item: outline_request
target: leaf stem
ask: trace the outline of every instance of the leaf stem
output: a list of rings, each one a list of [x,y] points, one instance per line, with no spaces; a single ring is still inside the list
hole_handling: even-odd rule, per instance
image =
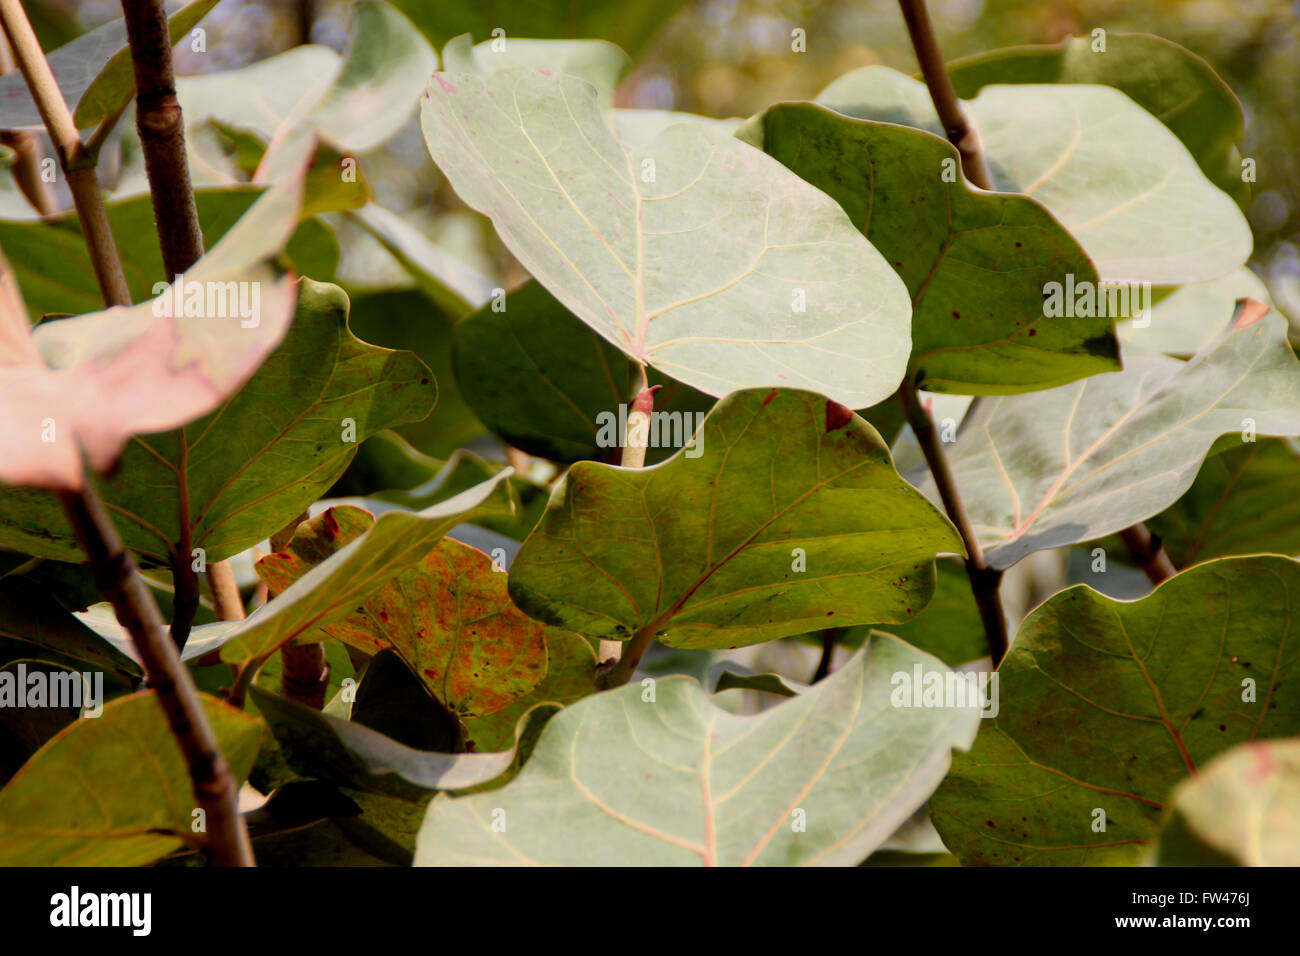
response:
[[[940,121],[950,142],[956,147],[960,155],[963,172],[968,180],[981,189],[993,190],[994,186],[984,156],[977,131],[970,126],[964,115],[944,63],[924,0],[900,0],[900,7],[926,84]]]
[[[816,683],[831,674],[835,650],[842,633],[842,628],[827,628],[821,632],[821,653],[810,683]]]
[[[643,468],[648,442],[649,427],[653,413],[655,396],[660,389],[660,385],[648,386],[645,369],[642,365],[639,369],[639,389],[628,415],[625,434],[623,438],[619,466],[627,468]],[[642,628],[627,642],[612,640],[601,640],[598,655],[598,679],[602,686],[618,686],[627,682],[653,638],[653,628]]]
[[[984,629],[988,648],[995,668],[1003,660],[1009,646],[1005,615],[1003,611],[999,588],[1002,572],[988,566],[959,492],[940,439],[928,412],[920,404],[913,383],[909,380],[900,385],[899,392],[906,417],[919,443],[937,487],[947,515],[957,529],[967,550],[966,570]]]
[[[1177,569],[1163,548],[1158,537],[1153,535],[1143,523],[1138,523],[1118,533],[1134,561],[1145,573],[1153,585],[1158,585],[1177,574]]]

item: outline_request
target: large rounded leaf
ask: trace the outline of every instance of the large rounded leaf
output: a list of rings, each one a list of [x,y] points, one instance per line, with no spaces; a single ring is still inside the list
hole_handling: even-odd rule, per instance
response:
[[[1055,594],[1024,620],[1000,669],[1000,712],[984,723],[972,750],[960,756],[930,803],[933,820],[948,847],[967,864],[1090,865],[1136,863],[1159,832],[1163,808],[1174,785],[1235,743],[1300,733],[1300,699],[1285,690],[1295,680],[1297,612],[1300,607],[1300,564],[1278,556],[1218,560],[1184,571],[1138,602],[1116,602],[1082,585]]]
[[[1259,435],[1300,436],[1300,365],[1286,341],[1286,320],[1272,311],[1259,319],[1248,309],[1219,341],[1186,363],[1163,355],[1127,355],[1124,370],[1036,394],[982,399],[968,415],[948,453],[957,484],[992,566],[1005,569],[1030,552],[1096,539],[1163,511],[1191,486],[1201,463],[1219,436],[1234,432],[1249,442]],[[920,469],[907,474],[927,495],[938,498],[932,477]]]
[[[1252,249],[1251,229],[1233,200],[1208,181],[1187,149],[1161,122],[1116,89],[1098,85],[989,85],[962,106],[978,130],[997,189],[1036,197],[1075,237],[1094,262],[1103,281],[1178,284],[1216,278],[1245,263]],[[918,127],[944,135],[924,84],[884,67],[867,67],[841,77],[819,94],[816,100],[848,115]]]
[[[887,635],[878,635],[845,666],[804,693],[753,717],[739,717],[725,711],[690,677],[671,677],[602,694],[576,704],[552,718],[519,776],[500,791],[460,798],[438,797],[431,803],[417,842],[416,865],[850,865],[860,862],[921,806],[948,766],[952,747],[967,747],[980,717],[976,709],[891,706],[893,676],[920,668],[943,672],[940,662]]]
[[[510,569],[510,595],[521,609],[543,620],[578,632],[625,640],[645,628],[672,647],[725,647],[755,643],[827,626],[906,621],[922,607],[933,593],[935,553],[963,551],[952,525],[900,478],[878,433],[860,417],[816,394],[791,390],[749,390],[731,394],[712,410],[689,446],[661,465],[639,471],[583,461],[572,467]]]
[[[584,81],[543,70],[507,68],[488,75],[436,74],[421,108],[422,125],[432,156],[462,199],[491,218],[501,238],[532,275],[583,321],[632,357],[714,396],[742,387],[785,386],[818,390],[851,407],[869,407],[894,392],[906,366],[910,309],[906,289],[886,262],[855,229],[835,202],[764,154],[721,132],[696,124],[672,124],[646,146],[629,151],[618,142],[598,107],[596,90]]]
[[[947,142],[920,130],[853,119],[814,104],[789,104],[772,107],[750,126],[746,135],[797,174],[837,200],[853,222],[894,267],[907,284],[913,307],[911,372],[921,388],[963,394],[1003,394],[1042,389],[1120,368],[1111,315],[1046,316],[1043,294],[1049,283],[1096,283],[1096,270],[1076,241],[1038,202],[1023,196],[992,194],[972,189],[955,171],[960,167],[957,151]],[[944,178],[945,163],[953,176]]]

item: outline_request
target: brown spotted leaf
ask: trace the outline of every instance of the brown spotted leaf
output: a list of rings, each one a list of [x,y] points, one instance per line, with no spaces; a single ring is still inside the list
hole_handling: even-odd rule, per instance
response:
[[[506,595],[506,575],[494,569],[492,558],[472,547],[444,537],[432,550],[387,582],[352,613],[303,636],[300,640],[335,638],[370,654],[391,646],[422,680],[431,694],[459,716],[482,716],[498,712],[536,686],[547,673],[546,629],[517,610]],[[344,505],[333,507],[301,525],[284,551],[262,558],[256,569],[273,593],[279,593],[374,525],[373,515],[361,508]]]

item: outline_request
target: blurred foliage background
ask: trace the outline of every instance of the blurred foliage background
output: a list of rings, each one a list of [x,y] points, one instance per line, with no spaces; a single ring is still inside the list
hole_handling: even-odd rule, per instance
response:
[[[1205,58],[1241,97],[1247,120],[1241,154],[1256,159],[1258,175],[1248,213],[1257,241],[1252,266],[1268,283],[1276,303],[1293,317],[1300,315],[1300,117],[1295,94],[1300,81],[1300,0],[929,0],[944,55],[950,59],[1012,45],[1051,42],[1103,28],[1109,33],[1151,32],[1179,43]],[[915,62],[897,4],[889,0],[692,0],[683,4],[634,57],[634,68],[619,91],[620,106],[687,110],[717,117],[750,115],[773,101],[810,98],[837,76],[863,65],[880,64],[915,72]],[[223,0],[207,19],[208,43],[205,54],[178,48],[178,73],[215,72],[258,60],[307,41],[342,49],[347,31],[349,0]],[[503,272],[513,283],[509,260],[474,217],[456,212],[413,126],[365,163],[378,200],[437,238],[455,245],[487,271]],[[116,0],[25,0],[47,49],[121,13]],[[361,250],[345,268],[356,281],[370,268],[390,268],[381,257],[364,256],[365,244],[340,235],[345,249],[354,244]],[[805,32],[806,51],[794,53],[790,36],[797,27]],[[489,39],[487,14],[475,40]],[[434,0],[406,0],[407,12]]]

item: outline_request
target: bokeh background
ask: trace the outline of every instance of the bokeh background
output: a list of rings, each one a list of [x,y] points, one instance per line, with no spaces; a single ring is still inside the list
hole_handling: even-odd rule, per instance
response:
[[[950,59],[1011,45],[1054,42],[1101,27],[1109,33],[1149,32],[1174,40],[1205,58],[1241,97],[1247,121],[1241,153],[1256,160],[1258,177],[1248,210],[1257,245],[1251,266],[1267,282],[1276,304],[1295,320],[1300,314],[1300,112],[1296,109],[1300,72],[1300,0],[930,0],[929,6],[945,56]],[[716,117],[747,116],[775,101],[810,98],[837,76],[863,65],[881,64],[913,72],[916,66],[897,4],[889,0],[687,0],[635,55],[635,67],[619,90],[620,106],[686,110]],[[342,49],[347,34],[350,0],[223,0],[205,21],[209,49],[201,55],[179,47],[176,61],[180,73],[214,72],[258,60],[307,41]],[[379,201],[438,239],[456,245],[491,271],[511,272],[504,253],[472,215],[458,214],[413,124],[410,130],[364,161]],[[117,0],[24,0],[47,49],[120,14]],[[381,257],[366,256],[364,239],[346,269],[359,279],[366,270],[390,268]],[[806,52],[791,52],[791,30],[805,30]],[[486,26],[475,40],[490,38]]]

